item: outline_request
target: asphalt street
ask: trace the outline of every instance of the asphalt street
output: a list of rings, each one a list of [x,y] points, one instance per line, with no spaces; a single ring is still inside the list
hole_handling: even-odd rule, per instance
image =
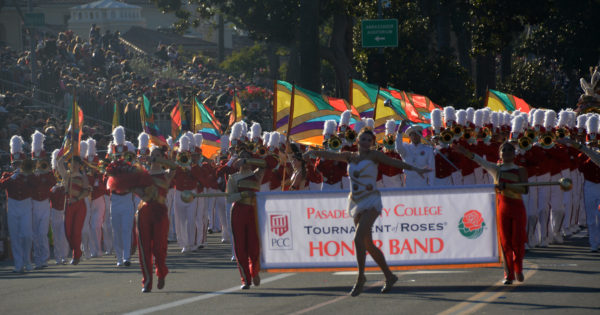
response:
[[[11,261],[0,261],[0,314],[104,314],[108,313],[155,314],[424,314],[529,314],[533,313],[556,314],[598,314],[600,310],[600,254],[589,252],[586,232],[581,232],[562,244],[528,250],[525,261],[525,282],[506,286],[501,283],[503,272],[502,268],[398,271],[399,281],[392,291],[386,294],[379,293],[384,277],[379,272],[368,272],[364,293],[354,298],[347,295],[356,277],[354,272],[288,273],[261,273],[262,285],[244,291],[240,290],[240,279],[236,264],[231,262],[231,245],[220,243],[218,234],[211,234],[208,247],[191,254],[181,254],[175,244],[170,244],[167,262],[170,270],[164,290],[153,289],[152,293],[141,293],[141,273],[136,253],[131,267],[116,267],[114,255],[82,261],[78,266],[50,264],[48,268],[23,274],[13,274]]]

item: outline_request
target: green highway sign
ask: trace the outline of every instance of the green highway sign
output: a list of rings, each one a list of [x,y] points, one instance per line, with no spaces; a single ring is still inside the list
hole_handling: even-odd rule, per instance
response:
[[[24,21],[25,27],[35,27],[44,26],[45,24],[45,17],[44,13],[25,13],[24,16]]]
[[[362,35],[362,48],[368,48],[393,47],[398,47],[398,19],[376,19],[374,20],[363,20],[361,25]]]

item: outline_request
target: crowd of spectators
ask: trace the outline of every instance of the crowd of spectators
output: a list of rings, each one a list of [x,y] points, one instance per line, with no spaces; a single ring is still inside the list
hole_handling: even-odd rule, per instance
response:
[[[97,140],[99,151],[103,150],[109,142],[114,103],[118,104],[121,111],[121,123],[128,129],[128,138],[134,141],[141,129],[138,111],[142,94],[149,98],[159,125],[170,126],[170,123],[159,123],[169,119],[169,114],[179,100],[189,110],[195,97],[213,111],[226,129],[233,90],[241,91],[246,103],[244,115],[247,121],[259,121],[267,130],[271,123],[271,90],[256,86],[261,82],[227,74],[203,57],[185,57],[173,46],[160,45],[154,54],[141,53],[120,40],[120,34],[107,31],[103,33],[94,25],[87,40],[70,31],[40,36],[36,46],[36,74],[33,81],[31,73],[31,56],[29,51],[17,52],[9,47],[0,48],[0,160],[2,166],[7,164],[10,136],[20,134],[26,142],[30,142],[30,136],[36,129],[46,133],[45,150],[50,151],[60,146],[66,125],[66,112],[71,105],[74,96],[85,115],[83,138],[91,136]],[[36,95],[32,95],[32,80],[37,86]],[[170,130],[162,129],[166,136]]]

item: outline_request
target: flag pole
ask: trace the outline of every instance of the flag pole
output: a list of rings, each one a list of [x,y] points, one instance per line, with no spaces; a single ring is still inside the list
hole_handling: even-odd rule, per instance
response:
[[[192,103],[191,101],[192,109],[192,129],[193,133],[196,133],[196,109],[195,98],[192,98]]]
[[[376,117],[377,111],[377,105],[378,99],[380,92],[380,88],[378,85],[378,87],[375,100],[373,112],[373,119],[376,124],[376,120],[377,116]],[[373,130],[374,132],[376,131],[374,130]]]
[[[292,91],[291,95],[290,108],[288,118],[288,124],[286,138],[286,146],[285,151],[286,149],[284,161],[283,175],[281,183],[281,190],[283,191],[284,190],[286,174],[287,166],[287,153],[290,152],[290,142],[291,130],[293,122],[294,109],[295,89],[295,83],[296,82],[292,81]]]
[[[273,93],[272,111],[273,127],[272,131],[276,131],[276,123],[277,119],[276,115],[277,111],[277,80],[273,80],[274,84]]]

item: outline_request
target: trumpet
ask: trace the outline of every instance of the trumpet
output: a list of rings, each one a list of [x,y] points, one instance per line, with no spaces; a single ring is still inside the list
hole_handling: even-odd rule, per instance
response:
[[[104,171],[106,170],[98,166],[96,166],[89,162],[85,159],[82,159],[81,161],[84,166],[86,166],[91,169],[95,170],[97,172],[102,173],[106,172]]]
[[[134,162],[135,158],[136,158],[136,154],[133,152],[129,151],[125,151],[123,154],[123,159],[127,162],[131,163]]]
[[[532,148],[533,140],[527,136],[523,136],[518,138],[518,145],[521,150],[526,151]]]
[[[345,131],[345,132],[344,136],[346,140],[352,143],[356,140],[357,134],[353,129],[349,128]]]
[[[190,152],[186,151],[182,152],[178,152],[176,157],[176,161],[180,166],[185,167],[191,165],[192,160]]]
[[[553,132],[547,132],[543,134],[542,134],[539,139],[538,142],[540,143],[541,147],[545,149],[549,149],[553,147],[555,143],[556,137]]]
[[[570,134],[570,132],[565,128],[560,128],[556,130],[555,134],[557,139],[560,139],[569,138]]]
[[[530,128],[525,131],[524,135],[529,138],[533,141],[535,141],[537,137],[537,134],[535,130]]]
[[[257,154],[260,156],[265,156],[267,154],[267,150],[264,146],[260,145],[262,146],[258,146]]]
[[[384,138],[383,143],[384,147],[389,150],[393,150],[395,147],[395,138],[394,134],[389,134]]]
[[[256,150],[256,146],[254,142],[247,142],[246,144],[248,151],[253,152]]]
[[[173,169],[177,168],[177,163],[174,162],[168,159],[167,159],[160,157],[153,157],[155,158],[150,158],[150,162],[153,163],[157,163],[167,167],[168,168]]]
[[[451,144],[454,137],[454,136],[451,130],[446,129],[440,133],[440,136],[439,141],[443,144],[447,144],[447,145]]]
[[[481,131],[483,137],[482,138],[483,141],[487,142],[491,140],[492,136],[492,130],[488,127],[484,127]]]
[[[459,138],[463,136],[464,130],[463,126],[459,125],[456,125],[452,127],[451,131],[455,137]]]
[[[462,138],[468,142],[470,142],[476,139],[474,131],[470,128],[465,128],[462,135]]]
[[[41,159],[43,160],[38,160],[36,167],[36,169],[40,172],[45,173],[49,171],[50,169],[50,165],[48,161]]]
[[[22,161],[21,167],[21,171],[25,174],[32,174],[34,170],[35,165],[33,160],[29,159],[26,159]]]
[[[342,146],[342,142],[338,136],[332,135],[327,142],[327,146],[330,147],[328,148],[334,151],[338,151],[340,150]]]

